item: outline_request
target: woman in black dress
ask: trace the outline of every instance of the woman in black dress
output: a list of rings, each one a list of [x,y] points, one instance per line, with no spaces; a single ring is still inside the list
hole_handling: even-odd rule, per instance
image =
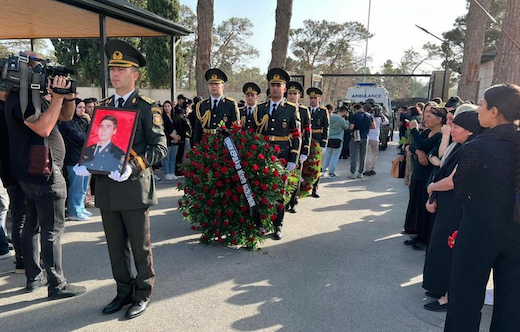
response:
[[[454,202],[453,185],[453,176],[457,163],[457,155],[461,146],[481,133],[483,129],[479,124],[477,111],[472,111],[459,114],[452,122],[450,133],[455,144],[431,183],[427,190],[430,197],[426,207],[429,212],[435,213],[432,217],[432,232],[426,256],[423,277],[423,288],[427,290],[430,295],[439,299],[423,306],[425,309],[433,311],[447,311],[448,301],[447,293],[450,283],[453,251],[447,244],[448,238],[459,228],[462,215],[462,208]]]
[[[413,162],[414,166],[410,188],[410,196],[404,228],[404,232],[408,234],[417,234],[417,236],[404,242],[407,245],[412,245],[414,250],[424,250],[428,242],[430,223],[430,215],[426,210],[425,205],[428,199],[428,195],[426,189],[433,167],[428,160],[428,153],[438,145],[441,139],[441,128],[446,120],[446,113],[444,109],[432,107],[429,111],[424,113],[424,122],[427,128],[421,134],[417,129],[419,124],[415,119],[410,122],[411,133],[414,142],[407,147],[407,153],[413,154]]]
[[[491,87],[484,93],[484,97],[478,109],[480,125],[489,129],[461,148],[458,154],[458,166],[454,176],[455,200],[463,206],[462,220],[454,246],[448,312],[446,320],[445,331],[452,332],[479,332],[481,312],[485,297],[485,292],[491,268],[494,272],[494,305],[490,332],[505,332],[520,331],[520,221],[515,220],[514,209],[518,193],[520,174],[518,159],[520,144],[520,137],[514,121],[520,118],[520,87],[512,84],[503,84]]]

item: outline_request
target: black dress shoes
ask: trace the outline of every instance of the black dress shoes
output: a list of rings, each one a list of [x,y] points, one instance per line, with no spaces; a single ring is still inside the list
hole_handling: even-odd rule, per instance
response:
[[[312,192],[311,197],[318,198],[320,198],[320,195],[316,192]]]
[[[424,308],[427,310],[436,312],[440,312],[447,311],[448,307],[448,303],[442,305],[436,300],[432,302],[424,305]]]
[[[283,233],[281,231],[282,227],[277,225],[276,230],[273,236],[275,240],[279,240],[283,237]]]
[[[290,206],[287,211],[290,213],[296,213],[297,211],[297,207],[296,205],[294,206]]]
[[[102,310],[103,314],[112,314],[117,312],[123,308],[124,306],[132,303],[132,297],[127,297],[125,298],[117,296]]]
[[[146,300],[142,300],[140,301],[133,301],[132,304],[126,313],[126,318],[131,319],[139,316],[143,314],[145,311],[150,301],[150,300],[144,301]]]
[[[403,244],[412,246],[418,243],[417,237],[413,237],[415,238],[412,238],[403,242],[405,243]]]

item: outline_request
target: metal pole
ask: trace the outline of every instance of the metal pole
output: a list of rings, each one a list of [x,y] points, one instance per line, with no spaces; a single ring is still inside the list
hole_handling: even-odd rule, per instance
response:
[[[176,54],[175,50],[176,46],[175,40],[175,36],[171,36],[170,38],[171,50],[171,77],[170,82],[171,86],[170,90],[171,94],[171,101],[174,101],[176,89],[175,85],[176,81]]]
[[[101,93],[102,99],[107,98],[108,92],[108,62],[107,57],[104,51],[104,48],[107,40],[106,33],[106,17],[100,14],[99,17],[100,45],[99,43],[100,48],[101,70],[102,75],[101,82]]]
[[[30,47],[32,52],[34,52],[34,39],[30,39]]]
[[[367,34],[366,43],[365,55],[364,64],[364,74],[366,74],[367,70],[367,65],[368,47],[368,43],[369,37]],[[371,0],[369,0],[368,22],[367,25],[367,31],[369,34],[370,29],[370,25],[371,9]],[[364,77],[362,82],[366,82],[366,77]]]

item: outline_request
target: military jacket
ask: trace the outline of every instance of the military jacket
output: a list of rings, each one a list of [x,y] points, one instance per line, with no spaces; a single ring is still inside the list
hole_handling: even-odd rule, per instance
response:
[[[299,113],[296,104],[282,100],[274,113],[270,116],[270,101],[258,105],[253,114],[256,128],[258,133],[269,136],[271,142],[279,146],[281,150],[278,157],[283,158],[288,162],[297,162],[301,144],[301,125]]]
[[[85,151],[83,160],[83,164],[87,169],[91,169],[101,171],[108,171],[117,170],[121,171],[125,156],[125,152],[111,142],[103,149],[96,153],[97,144],[95,144],[88,146]]]
[[[316,141],[322,147],[326,147],[328,142],[329,128],[329,115],[327,110],[324,106],[320,106],[314,113],[311,111],[312,140]]]
[[[252,108],[252,111],[250,115],[248,115],[248,107],[250,107],[246,105],[245,107],[239,109],[240,113],[240,123],[242,127],[242,130],[247,130],[250,128],[254,128],[254,119],[253,114],[256,107]]]
[[[240,117],[237,103],[234,99],[223,96],[217,105],[216,110],[212,112],[211,97],[198,103],[195,108],[195,112],[196,118],[193,139],[194,144],[199,143],[204,133],[216,133],[216,129],[218,128],[220,122],[223,121],[227,128],[231,128],[232,124],[239,125],[239,121]]]
[[[162,111],[155,101],[140,95],[138,90],[136,89],[121,108],[128,109],[139,109],[140,111],[132,148],[129,164],[132,169],[132,174],[128,180],[121,182],[114,181],[106,176],[97,176],[96,185],[96,195],[95,206],[101,209],[116,211],[135,210],[157,204],[156,192],[152,166],[166,157],[167,151],[167,144],[162,119]],[[115,106],[114,95],[100,102],[100,106]]]
[[[299,104],[298,107],[300,115],[301,121],[302,137],[302,141],[301,154],[309,156],[310,152],[311,129],[311,118],[309,110],[305,105]]]

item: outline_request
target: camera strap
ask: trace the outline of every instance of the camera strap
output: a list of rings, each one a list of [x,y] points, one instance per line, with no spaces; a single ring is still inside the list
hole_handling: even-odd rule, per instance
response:
[[[32,78],[31,90],[32,98],[32,102],[35,110],[35,114],[28,119],[27,120],[27,121],[34,122],[41,116],[41,99],[40,95],[41,89],[40,85],[41,81],[40,82],[41,73],[37,72],[39,73],[33,73]]]
[[[28,104],[28,92],[29,88],[28,77],[28,67],[29,57],[21,54],[19,56],[19,66],[21,75],[20,78],[20,106],[23,117],[25,120],[25,112],[27,108]]]

